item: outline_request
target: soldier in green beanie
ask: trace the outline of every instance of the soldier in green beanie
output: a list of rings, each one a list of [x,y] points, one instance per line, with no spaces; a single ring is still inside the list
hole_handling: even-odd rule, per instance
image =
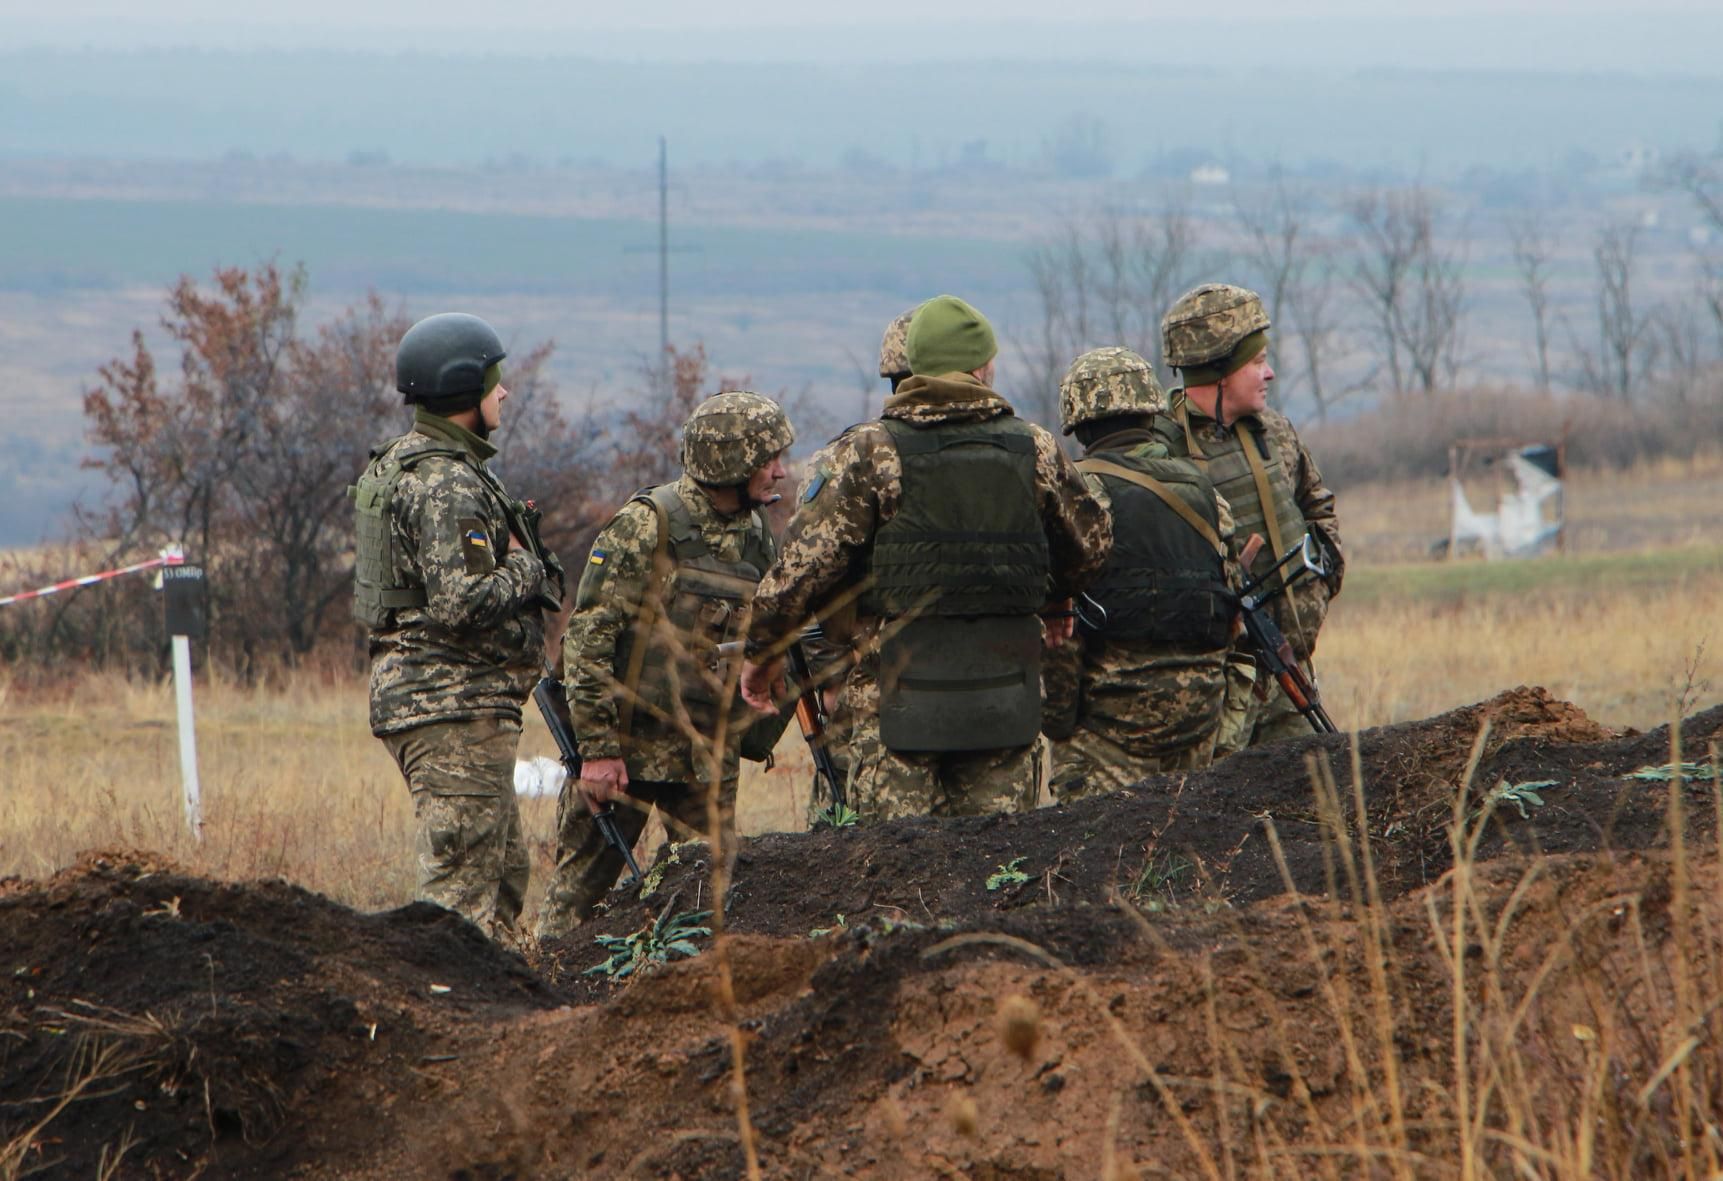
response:
[[[917,308],[905,334],[910,376],[896,388],[879,419],[850,428],[831,447],[826,475],[810,482],[755,598],[741,688],[750,705],[769,712],[782,697],[783,649],[820,605],[848,592],[859,608],[852,641],[859,656],[841,694],[853,717],[851,803],[866,821],[917,815],[966,815],[1031,809],[1039,796],[1040,656],[1045,640],[1057,642],[1071,633],[1067,601],[1093,581],[1112,549],[1108,517],[1048,431],[1018,419],[1009,403],[991,388],[998,346],[989,321],[961,298],[940,295]]]
[[[1234,558],[1254,534],[1265,541],[1248,574],[1262,572],[1308,531],[1324,552],[1329,577],[1294,589],[1272,604],[1273,615],[1307,673],[1315,678],[1310,662],[1330,598],[1340,590],[1345,564],[1333,493],[1326,488],[1317,465],[1286,418],[1267,406],[1267,392],[1274,375],[1267,350],[1270,322],[1259,297],[1244,287],[1209,283],[1184,294],[1168,311],[1162,322],[1164,355],[1183,377],[1183,388],[1174,390],[1170,413],[1157,418],[1155,430],[1172,455],[1196,460],[1234,512]],[[1257,676],[1249,652],[1235,650],[1229,661],[1226,713],[1215,749],[1216,759],[1243,747],[1310,732],[1308,724],[1273,680]]]

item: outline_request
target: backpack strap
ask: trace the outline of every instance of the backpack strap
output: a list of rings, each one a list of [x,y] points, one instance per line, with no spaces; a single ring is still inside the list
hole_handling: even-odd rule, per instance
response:
[[[1189,525],[1224,559],[1227,549],[1215,529],[1182,499],[1162,482],[1142,472],[1098,458],[1086,458],[1074,464],[1080,472],[1111,476],[1148,490],[1161,500]]]

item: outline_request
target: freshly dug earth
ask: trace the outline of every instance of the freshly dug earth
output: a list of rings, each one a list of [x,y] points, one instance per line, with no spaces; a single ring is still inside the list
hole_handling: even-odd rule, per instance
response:
[[[1540,690],[1523,689],[1425,722],[1365,732],[1354,753],[1346,737],[1313,738],[1239,754],[1212,769],[1025,816],[907,822],[749,840],[734,860],[721,947],[617,981],[585,972],[605,956],[593,941],[712,903],[705,846],[666,849],[644,897],[625,891],[575,938],[518,956],[430,905],[362,916],[284,883],[211,883],[139,851],[96,852],[47,882],[0,882],[0,1177],[745,1177],[751,1148],[765,1177],[977,1177],[1387,1175],[1391,1153],[1416,1175],[1449,1176],[1458,1152],[1454,998],[1463,998],[1468,1055],[1496,1047],[1493,1119],[1507,1119],[1516,1068],[1552,1123],[1515,1135],[1557,1137],[1567,1113],[1603,1102],[1601,1145],[1616,1127],[1634,1175],[1653,1173],[1684,1150],[1670,1078],[1722,1111],[1715,1070],[1664,1072],[1663,1016],[1684,1002],[1685,965],[1723,965],[1712,788],[1645,782],[1627,776],[1668,759],[1669,734],[1611,734]],[[1723,726],[1723,706],[1686,721],[1682,749],[1701,760]],[[1719,1017],[1708,1008],[1684,1025],[1715,1065]],[[1476,837],[1476,856],[1453,875],[1455,817]],[[745,1052],[746,1124],[738,1118],[736,1050]]]

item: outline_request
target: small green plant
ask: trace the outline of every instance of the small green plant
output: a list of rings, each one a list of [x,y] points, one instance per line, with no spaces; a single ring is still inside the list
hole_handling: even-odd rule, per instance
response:
[[[834,803],[827,808],[819,810],[815,816],[816,824],[837,828],[847,828],[856,827],[861,819],[858,813],[843,803]]]
[[[818,938],[842,930],[848,930],[845,914],[839,913],[836,917],[835,925],[828,927],[819,927],[811,929],[809,933],[809,938]]]
[[[712,914],[711,910],[671,914],[675,898],[653,922],[626,936],[598,935],[594,941],[608,953],[605,960],[585,970],[584,975],[604,974],[612,979],[622,979],[655,963],[664,963],[676,958],[696,956],[700,950],[694,940],[712,935],[710,927],[704,925]]]
[[[1146,903],[1148,909],[1157,910],[1172,900],[1174,884],[1192,872],[1194,866],[1191,861],[1179,855],[1169,853],[1147,858],[1129,890],[1133,900]]]
[[[1026,884],[1031,878],[1019,868],[1026,858],[1019,855],[1008,863],[997,867],[997,872],[989,876],[986,882],[986,889],[990,892],[995,892],[1005,887]]]
[[[671,865],[680,864],[680,843],[670,843],[667,848],[647,874],[641,888],[640,897],[644,899],[652,896],[661,885]]]
[[[1506,804],[1512,804],[1518,811],[1522,819],[1529,819],[1528,803],[1531,807],[1542,807],[1545,802],[1540,793],[1544,790],[1559,785],[1557,780],[1534,781],[1512,784],[1503,779],[1488,794],[1483,801],[1467,818],[1471,823]]]

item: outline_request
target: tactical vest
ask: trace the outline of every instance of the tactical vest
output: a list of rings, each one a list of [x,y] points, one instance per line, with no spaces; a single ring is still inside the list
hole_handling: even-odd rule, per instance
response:
[[[617,646],[612,670],[624,692],[618,709],[621,733],[632,734],[635,713],[650,713],[662,721],[678,718],[677,702],[688,710],[689,721],[703,734],[713,734],[724,703],[723,686],[731,684],[730,708],[737,709],[732,658],[718,655],[718,645],[742,639],[742,628],[755,591],[773,557],[764,521],[756,511],[739,560],[727,563],[712,551],[673,483],[638,492],[632,499],[651,506],[659,521],[659,545],[654,558],[654,577],[635,621]]]
[[[355,505],[355,619],[374,632],[394,629],[396,610],[426,605],[426,590],[421,580],[404,581],[396,572],[404,564],[397,562],[391,513],[394,494],[403,475],[428,458],[439,456],[462,459],[465,451],[423,436],[408,435],[370,453],[370,463],[348,492]]]
[[[1188,403],[1180,394],[1170,415],[1156,416],[1155,433],[1164,440],[1175,455],[1184,455],[1204,466],[1216,492],[1226,499],[1234,517],[1234,547],[1242,547],[1253,533],[1263,536],[1265,544],[1250,574],[1262,573],[1303,538],[1309,528],[1297,503],[1292,478],[1259,422],[1239,420],[1219,439],[1205,432],[1200,438],[1190,425]],[[1272,614],[1300,657],[1307,657],[1317,636],[1309,620],[1302,620],[1296,601],[1301,592],[1296,589],[1274,600]]]
[[[1014,747],[1032,742],[1040,727],[1040,611],[1048,590],[1049,554],[1036,494],[1034,435],[1029,425],[1006,415],[986,422],[917,427],[897,419],[880,420],[894,441],[903,468],[902,495],[896,514],[877,529],[869,558],[869,589],[861,601],[864,612],[886,618],[880,647],[881,739],[889,750],[912,752],[967,751]]]
[[[1123,452],[1095,452],[1075,466],[1100,480],[1110,500],[1114,539],[1112,556],[1088,595],[1103,611],[1083,615],[1084,631],[1100,639],[1140,643],[1192,652],[1211,652],[1228,647],[1234,600],[1225,575],[1226,548],[1219,535],[1219,515],[1212,483],[1196,464],[1188,460],[1146,458]]]

